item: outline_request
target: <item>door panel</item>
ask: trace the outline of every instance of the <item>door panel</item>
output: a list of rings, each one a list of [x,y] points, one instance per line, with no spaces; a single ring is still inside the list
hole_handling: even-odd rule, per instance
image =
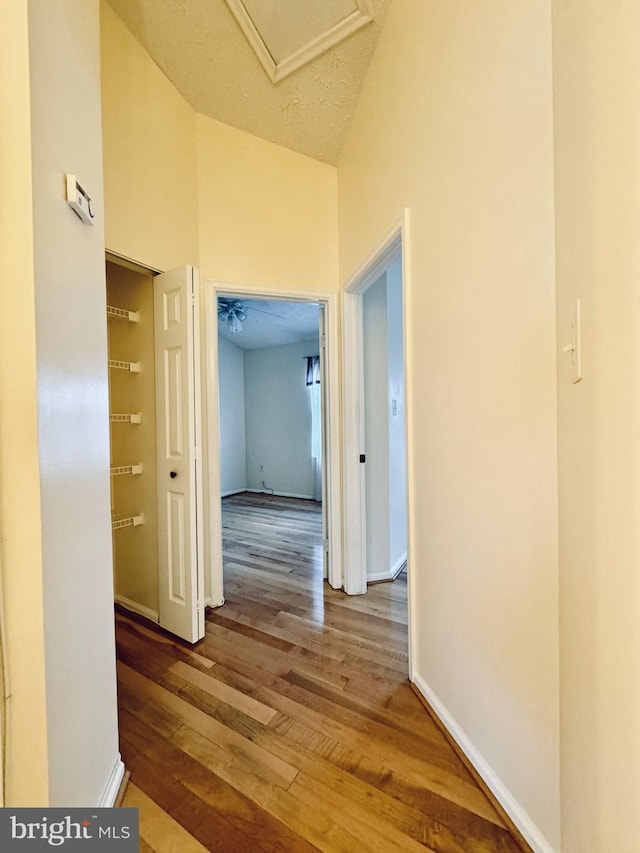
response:
[[[201,600],[203,563],[201,551],[202,539],[198,529],[201,517],[200,435],[199,430],[200,403],[198,337],[198,280],[197,271],[191,265],[157,276],[154,281],[154,288],[157,437],[159,592],[159,625],[192,643],[204,636],[204,611]]]

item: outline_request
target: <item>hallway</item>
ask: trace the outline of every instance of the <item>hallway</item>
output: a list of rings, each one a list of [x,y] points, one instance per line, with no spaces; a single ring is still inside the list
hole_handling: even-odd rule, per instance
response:
[[[515,853],[520,849],[411,690],[407,677],[406,574],[393,583],[371,586],[366,597],[348,597],[322,583],[320,514],[313,502],[245,494],[224,500],[225,606],[207,614],[207,636],[194,649],[120,612],[117,616],[118,663],[121,751],[131,779],[123,804],[140,807],[141,850],[282,851],[434,851],[440,853]]]

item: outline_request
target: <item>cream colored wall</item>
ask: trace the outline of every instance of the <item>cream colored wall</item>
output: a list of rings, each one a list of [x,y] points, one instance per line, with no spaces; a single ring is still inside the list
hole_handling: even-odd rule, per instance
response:
[[[167,79],[109,6],[101,0],[102,94],[105,196],[106,249],[144,265],[162,271],[188,263],[198,266],[198,238],[196,170],[195,112]]]
[[[48,803],[48,772],[45,694],[40,492],[37,446],[36,347],[34,320],[34,291],[29,66],[27,0],[12,0],[0,4],[0,78],[12,84],[0,86],[0,184],[3,193],[0,208],[0,364],[4,365],[0,373],[0,521],[3,618],[8,643],[6,648],[11,694],[7,724],[6,806],[36,806]]]
[[[98,805],[114,773],[122,767],[118,750],[110,513],[107,353],[105,300],[98,0],[58,0],[28,0],[32,138],[33,214],[38,401],[38,451],[40,466],[40,496],[49,777],[49,804],[53,806]],[[63,200],[64,171],[74,171],[91,196],[96,217],[94,227],[85,226]]]
[[[640,433],[640,347],[640,241],[640,113],[637,106],[640,83],[640,5],[636,3],[586,3],[575,0],[553,0],[556,167],[558,323],[558,348],[570,342],[570,313],[577,297],[583,305],[583,380],[572,385],[569,358],[560,354],[559,387],[562,745],[563,852],[568,853],[636,853],[640,848],[640,830],[634,816],[640,796],[640,543],[639,529]]]
[[[107,4],[101,3],[104,166],[107,250],[161,271],[189,262],[199,267],[201,284],[208,278],[238,283],[268,284],[287,291],[338,289],[337,218],[337,171],[331,167],[195,113]],[[210,510],[205,486],[205,554],[208,550]],[[205,573],[205,597],[210,596],[210,576]],[[203,449],[203,469],[208,470],[206,445]],[[207,353],[203,351],[203,378],[206,374]]]
[[[288,291],[311,290],[330,291],[338,288],[337,228],[337,173],[335,168],[198,114],[197,119],[198,160],[198,187],[201,277],[244,284],[257,283],[271,285]]]
[[[197,115],[198,189],[201,286],[208,279],[239,284],[262,284],[287,292],[336,290],[338,285],[337,211],[337,169],[201,115]],[[209,552],[211,512],[218,512],[217,504],[209,505],[207,485],[205,480],[205,554]],[[202,377],[206,376],[208,354],[203,327],[201,338],[203,345]],[[203,449],[203,471],[208,472],[208,456],[206,443]],[[210,598],[210,574],[205,573],[205,597]]]
[[[338,168],[341,281],[345,282],[406,206],[410,207],[411,231],[408,249],[407,339],[413,373],[408,378],[408,426],[414,438],[409,462],[413,483],[413,561],[417,613],[415,668],[516,803],[511,810],[536,839],[559,849],[559,747],[558,598],[553,177],[550,2],[509,0],[478,4],[455,0],[404,0],[392,4]]]
[[[142,475],[119,475],[111,478],[112,512],[131,514],[145,513],[145,524],[134,528],[124,528],[113,531],[114,569],[116,600],[123,598],[151,611],[148,615],[157,619],[158,605],[157,481],[156,466],[155,367],[153,315],[153,276],[139,273],[113,263],[107,263],[107,298],[110,305],[140,312],[140,322],[134,323],[116,318],[109,319],[109,357],[114,360],[141,361],[142,371],[138,374],[112,368],[109,375],[110,411],[119,413],[142,412],[141,425],[111,423],[111,465],[118,466],[143,463]]]

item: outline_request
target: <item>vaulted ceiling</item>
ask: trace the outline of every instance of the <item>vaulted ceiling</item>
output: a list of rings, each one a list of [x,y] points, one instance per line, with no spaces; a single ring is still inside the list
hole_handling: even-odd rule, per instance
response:
[[[173,84],[198,112],[330,164],[337,161],[390,0],[107,0]]]

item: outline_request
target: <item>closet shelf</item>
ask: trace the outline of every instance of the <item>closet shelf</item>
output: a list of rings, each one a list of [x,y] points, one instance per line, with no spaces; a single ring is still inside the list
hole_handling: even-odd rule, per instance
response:
[[[131,516],[123,515],[112,515],[112,530],[114,530],[126,527],[136,527],[144,524],[145,519],[143,513]]]
[[[140,311],[134,312],[116,307],[107,305],[106,309],[107,317],[113,317],[127,320],[136,323],[140,322]]]
[[[134,464],[125,466],[111,466],[111,476],[124,475],[139,475],[143,473],[143,463]]]
[[[134,424],[142,424],[142,413],[133,413],[131,414],[110,414],[110,420],[112,423],[117,422],[124,422]]]
[[[109,368],[127,370],[133,373],[141,373],[141,362],[132,362],[116,360],[109,360],[108,364]]]

